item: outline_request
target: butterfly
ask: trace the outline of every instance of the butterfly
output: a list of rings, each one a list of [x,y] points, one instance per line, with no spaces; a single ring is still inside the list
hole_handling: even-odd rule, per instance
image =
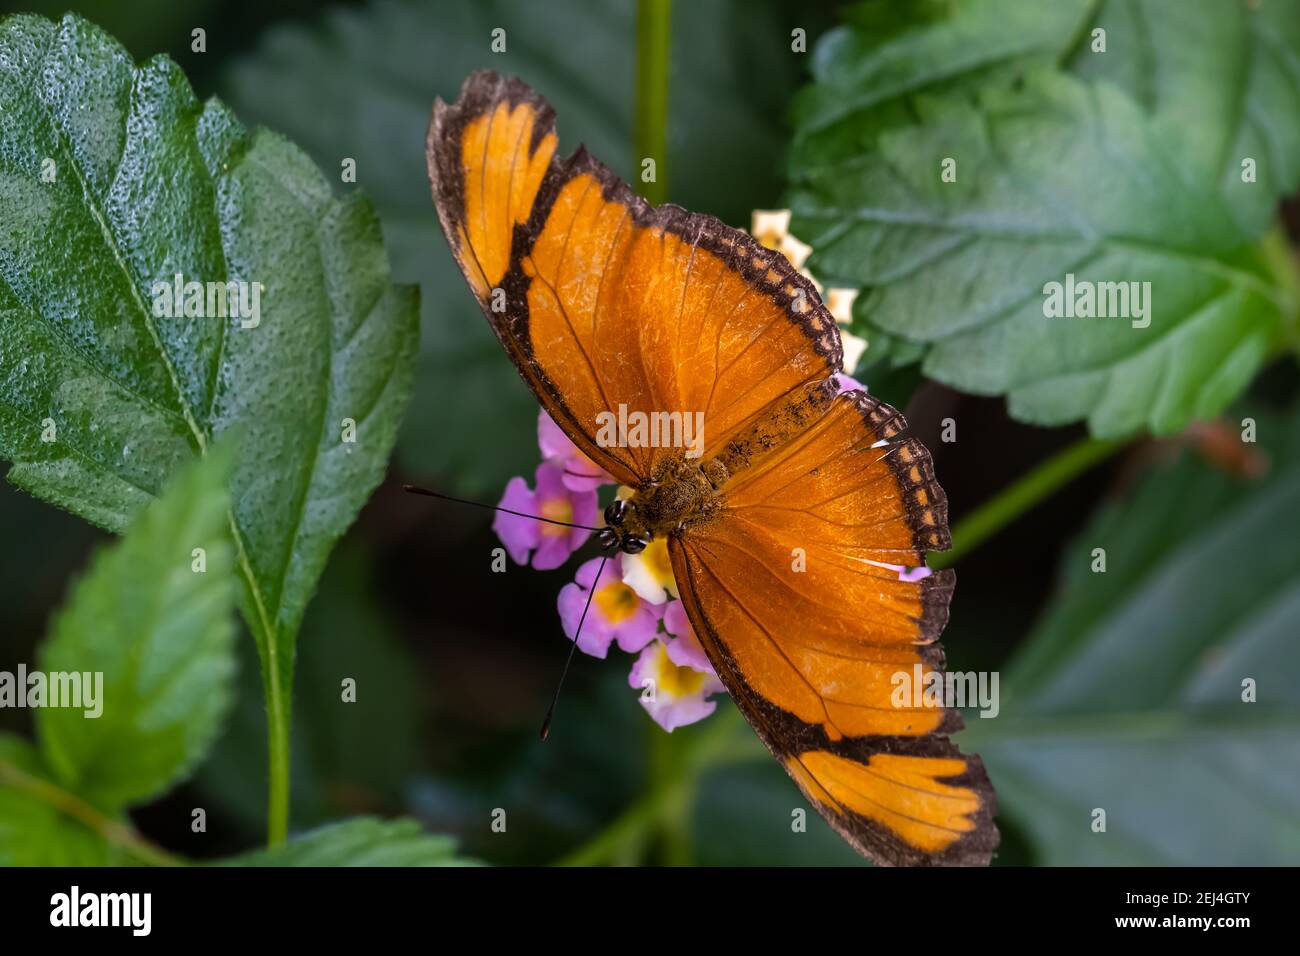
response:
[[[652,207],[582,146],[566,159],[558,156],[554,109],[523,81],[482,70],[469,75],[453,105],[436,100],[426,144],[433,200],[452,253],[499,341],[541,404],[581,451],[634,494],[609,506],[600,540],[609,550],[633,553],[663,536],[686,613],[715,670],[754,730],[820,814],[854,848],[880,865],[987,865],[998,842],[994,792],[979,757],[962,754],[946,736],[962,726],[960,712],[913,697],[898,704],[898,676],[942,676],[944,653],[937,640],[946,623],[955,575],[948,569],[924,576],[900,573],[900,568],[924,568],[926,552],[950,547],[946,501],[925,446],[905,435],[900,413],[861,390],[836,394],[843,359],[839,332],[813,285],[781,255],[713,217],[668,204]],[[703,442],[693,451],[665,443],[599,440],[598,421],[625,412],[702,414]]]

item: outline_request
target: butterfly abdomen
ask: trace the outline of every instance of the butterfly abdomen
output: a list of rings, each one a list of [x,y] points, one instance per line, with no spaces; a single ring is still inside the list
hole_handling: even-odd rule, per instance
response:
[[[808,428],[810,424],[825,413],[835,398],[837,386],[833,378],[809,386],[800,394],[760,417],[740,434],[730,439],[716,457],[730,479],[754,465],[761,458]]]
[[[810,386],[798,396],[773,408],[724,444],[719,454],[700,461],[680,457],[668,460],[658,477],[635,496],[636,511],[646,530],[656,537],[682,531],[719,513],[725,506],[724,488],[733,477],[751,467],[767,453],[776,449],[805,430],[828,409],[836,394],[834,381],[823,381]]]

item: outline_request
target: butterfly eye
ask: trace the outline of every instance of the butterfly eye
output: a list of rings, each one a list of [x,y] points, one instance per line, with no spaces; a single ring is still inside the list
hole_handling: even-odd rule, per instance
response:
[[[647,545],[647,541],[639,538],[628,538],[622,544],[622,549],[625,553],[634,555],[643,552]]]
[[[611,553],[617,549],[618,545],[618,537],[616,532],[611,528],[607,527],[600,530],[597,534],[597,541],[599,546],[603,552]]]
[[[615,499],[605,510],[604,516],[605,520],[608,525],[618,525],[622,524],[627,508],[627,502],[623,499]]]

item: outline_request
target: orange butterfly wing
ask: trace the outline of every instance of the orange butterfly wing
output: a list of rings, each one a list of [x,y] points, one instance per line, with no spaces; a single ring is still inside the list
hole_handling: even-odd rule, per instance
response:
[[[997,843],[993,792],[978,757],[965,757],[943,735],[963,726],[959,712],[895,698],[895,675],[903,674],[919,689],[915,676],[943,670],[943,653],[936,640],[946,622],[954,574],[945,570],[913,582],[886,565],[920,567],[926,550],[949,547],[945,496],[934,479],[927,450],[914,439],[897,439],[905,424],[895,410],[861,392],[849,392],[798,437],[765,454],[727,484],[724,512],[669,542],[675,575],[690,617],[720,676],[760,736],[826,819],[857,849],[879,862],[985,864]]]
[[[781,256],[715,219],[668,205],[652,209],[585,149],[559,160],[553,110],[521,81],[480,71],[468,78],[455,105],[436,103],[428,143],[429,173],[443,231],[494,332],[547,411],[585,453],[622,483],[644,489],[682,458],[681,448],[604,446],[596,441],[598,416],[618,409],[702,411],[708,428],[704,457],[725,461],[731,474],[720,511],[672,536],[669,549],[686,610],[715,667],[749,721],[818,810],[857,850],[883,863],[987,863],[996,842],[992,789],[977,758],[963,756],[942,735],[961,726],[954,711],[892,706],[892,674],[943,668],[937,636],[946,621],[951,572],[912,582],[868,562],[921,566],[926,550],[948,547],[945,506],[925,449],[914,440],[894,441],[902,420],[892,409],[858,392],[831,401],[842,355],[837,328],[810,283]],[[806,571],[791,570],[796,547],[806,554]]]
[[[652,209],[584,148],[558,161],[552,109],[522,82],[480,71],[470,76],[454,106],[437,102],[429,135],[428,160],[435,202],[454,254],[493,328],[522,375],[555,420],[586,454],[624,484],[638,486],[650,479],[675,449],[602,447],[596,444],[597,415],[619,409],[703,411],[712,442],[720,441],[794,389],[837,372],[843,360],[837,329],[810,284],[781,256],[715,219],[668,205]]]

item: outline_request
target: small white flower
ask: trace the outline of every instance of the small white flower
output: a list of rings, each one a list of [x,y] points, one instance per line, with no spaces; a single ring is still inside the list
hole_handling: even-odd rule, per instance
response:
[[[841,338],[844,357],[844,370],[850,374],[855,370],[868,347],[868,340],[845,330],[841,330]]]
[[[780,251],[800,274],[810,281],[818,293],[824,297],[825,304],[838,326],[845,327],[851,324],[853,305],[859,293],[858,289],[837,287],[827,289],[803,266],[813,251],[812,247],[790,234],[791,210],[753,210],[750,233],[764,247]],[[859,363],[869,344],[867,340],[842,328],[841,335],[844,357],[844,371],[851,375]]]
[[[623,582],[643,600],[653,604],[662,604],[671,598],[679,597],[665,538],[656,538],[639,554],[622,556]]]
[[[802,242],[788,233],[777,247],[797,270],[802,269],[804,263],[812,251],[812,247]]]
[[[832,316],[839,325],[850,325],[852,318],[852,311],[853,305],[859,293],[859,289],[843,288],[831,288],[826,291],[825,303]]]
[[[751,235],[763,246],[773,249],[778,249],[782,241],[788,234],[791,217],[791,210],[754,210],[752,214],[751,227]]]

